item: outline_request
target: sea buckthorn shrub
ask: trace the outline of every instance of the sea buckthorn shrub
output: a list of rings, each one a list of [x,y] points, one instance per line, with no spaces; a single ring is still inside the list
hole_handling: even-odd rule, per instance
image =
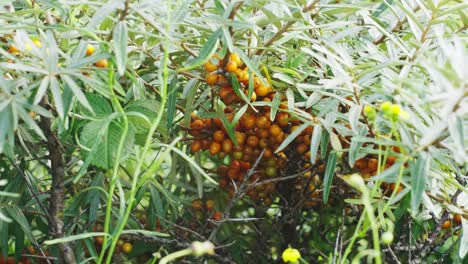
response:
[[[468,6],[462,1],[329,1],[325,0],[295,1],[234,0],[226,1],[120,1],[3,1],[0,10],[0,263],[333,263],[463,263],[468,251],[467,139],[466,16]]]

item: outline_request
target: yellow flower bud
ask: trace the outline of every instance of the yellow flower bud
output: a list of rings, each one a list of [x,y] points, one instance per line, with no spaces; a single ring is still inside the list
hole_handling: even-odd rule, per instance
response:
[[[36,47],[41,48],[42,47],[42,43],[38,40],[33,40],[33,44],[34,43]]]
[[[297,249],[291,248],[287,248],[282,254],[282,258],[284,262],[289,263],[287,262],[293,263],[297,262],[301,257],[300,253]]]
[[[398,116],[401,112],[401,108],[400,106],[396,104],[392,104],[390,107],[390,113],[395,116]]]
[[[386,102],[382,103],[380,107],[383,112],[385,113],[389,111],[392,105],[390,102]]]

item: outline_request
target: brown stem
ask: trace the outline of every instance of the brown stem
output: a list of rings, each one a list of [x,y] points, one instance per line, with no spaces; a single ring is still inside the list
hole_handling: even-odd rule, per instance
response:
[[[50,173],[52,177],[51,192],[49,207],[49,215],[51,220],[50,227],[51,227],[50,234],[55,238],[60,238],[64,236],[64,232],[63,228],[64,224],[62,218],[64,209],[65,197],[65,188],[64,184],[65,172],[62,149],[62,147],[57,137],[51,129],[51,120],[45,117],[41,117],[40,126],[46,136],[47,141],[46,146],[49,152],[49,157],[51,164]],[[58,245],[61,252],[63,262],[68,264],[71,263],[76,263],[75,256],[73,251],[69,243],[63,243]],[[42,105],[47,105],[47,99],[43,99]]]

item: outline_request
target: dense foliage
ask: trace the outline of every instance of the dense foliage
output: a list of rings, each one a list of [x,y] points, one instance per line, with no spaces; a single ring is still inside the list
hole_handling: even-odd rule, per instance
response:
[[[80,1],[20,0],[1,1],[0,22],[0,263],[155,263],[179,262],[228,263],[462,263],[468,252],[468,153],[468,66],[467,38],[468,3],[458,0],[397,1],[343,0],[307,0],[267,1],[248,0]]]

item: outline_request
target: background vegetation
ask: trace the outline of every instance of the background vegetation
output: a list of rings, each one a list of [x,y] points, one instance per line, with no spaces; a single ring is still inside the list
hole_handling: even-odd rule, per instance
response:
[[[0,243],[0,263],[126,263],[151,263],[178,258],[178,263],[279,263],[296,259],[280,257],[287,247],[297,248],[304,263],[462,263],[468,250],[467,135],[468,58],[467,47],[468,4],[462,0],[393,1],[347,0],[227,1],[182,0],[164,1],[105,1],[0,0]],[[202,245],[194,241],[211,241]]]

